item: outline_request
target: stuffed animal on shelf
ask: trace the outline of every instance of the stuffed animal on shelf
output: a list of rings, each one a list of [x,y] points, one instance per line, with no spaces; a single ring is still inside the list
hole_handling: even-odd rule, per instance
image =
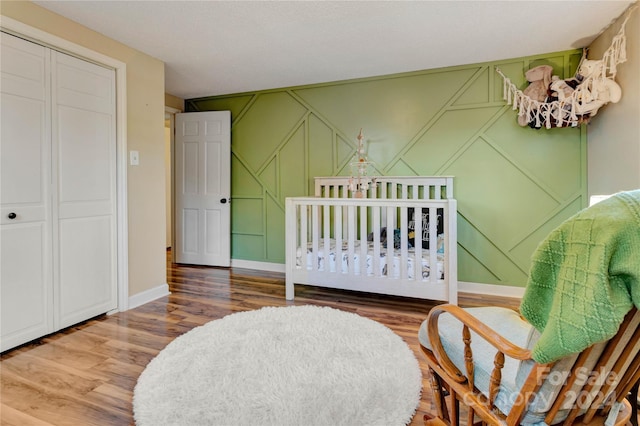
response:
[[[523,90],[523,94],[527,96],[531,99],[540,102],[545,102],[548,95],[549,84],[551,83],[553,68],[548,65],[541,65],[528,70],[525,74],[526,79],[530,84]],[[518,118],[518,123],[522,126],[526,126],[529,122],[529,117],[521,114]]]

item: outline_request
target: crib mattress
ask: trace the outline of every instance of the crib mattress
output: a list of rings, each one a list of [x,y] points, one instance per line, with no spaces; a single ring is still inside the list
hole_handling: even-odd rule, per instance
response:
[[[316,262],[318,271],[336,272],[338,265],[337,259],[342,258],[340,272],[348,275],[350,261],[347,243],[343,242],[341,249],[336,250],[336,241],[331,238],[328,256],[324,254],[324,239],[319,245],[316,255],[314,256],[312,243],[308,243],[305,256],[303,260],[303,251],[299,246],[297,250],[296,263],[296,269],[302,269],[303,265],[309,270],[313,270],[314,262]],[[380,247],[378,270],[374,274],[374,242],[367,242],[366,264],[366,274],[370,276],[388,276],[387,248]],[[400,279],[401,267],[406,268],[408,279],[413,280],[415,276],[415,250],[412,246],[407,251],[406,265],[401,266],[401,254],[399,249],[394,249],[391,271],[391,277]],[[431,270],[429,258],[430,254],[428,249],[422,249],[421,267],[419,271],[422,275],[421,280],[425,281],[429,280]],[[355,241],[352,261],[355,275],[361,275],[361,241]],[[437,279],[444,279],[444,255],[438,250],[437,257]]]

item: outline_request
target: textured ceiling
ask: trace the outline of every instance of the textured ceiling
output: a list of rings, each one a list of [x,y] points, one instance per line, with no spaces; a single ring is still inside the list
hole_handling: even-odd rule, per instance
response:
[[[512,1],[450,1],[35,1],[38,5],[71,19],[109,37],[165,62],[166,92],[184,99],[390,74],[504,59],[585,47],[631,4],[632,0]]]

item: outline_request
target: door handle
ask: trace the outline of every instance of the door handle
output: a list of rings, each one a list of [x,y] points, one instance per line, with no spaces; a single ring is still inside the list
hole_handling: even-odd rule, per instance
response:
[[[10,219],[15,219],[17,216],[18,215],[14,212],[11,212],[6,216]]]
[[[231,201],[230,200],[226,198],[222,198],[221,200],[220,198],[220,203],[223,204],[227,203],[227,201]]]

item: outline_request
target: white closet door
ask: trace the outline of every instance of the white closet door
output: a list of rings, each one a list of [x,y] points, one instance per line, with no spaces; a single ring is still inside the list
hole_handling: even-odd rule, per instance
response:
[[[49,333],[53,330],[52,311],[50,171],[51,154],[50,150],[49,51],[39,45],[2,33],[1,43],[0,120],[1,124],[0,148],[0,350],[5,350]]]
[[[58,242],[54,254],[54,304],[57,314],[54,319],[56,328],[62,328],[117,308],[116,259],[116,186],[115,101],[115,71],[57,52],[52,52],[53,108],[53,147],[54,181],[58,183],[54,195],[53,221],[54,225],[54,241]]]

